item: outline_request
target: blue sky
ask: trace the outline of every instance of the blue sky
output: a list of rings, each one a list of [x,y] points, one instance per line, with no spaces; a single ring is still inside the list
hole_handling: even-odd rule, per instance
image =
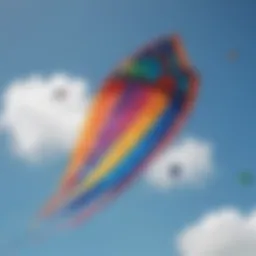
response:
[[[83,255],[131,256],[144,255],[179,256],[175,246],[175,240],[178,233],[206,213],[231,205],[242,211],[251,211],[255,206],[256,187],[244,188],[237,180],[237,173],[245,169],[255,172],[255,158],[256,146],[255,141],[256,121],[254,112],[256,107],[255,96],[256,91],[255,86],[256,35],[255,28],[256,20],[255,16],[256,2],[251,0],[222,0],[157,0],[122,0],[75,0],[71,1],[49,0],[40,1],[36,0],[2,0],[0,4],[0,71],[1,92],[5,91],[10,82],[34,73],[45,75],[56,72],[65,72],[88,79],[92,91],[96,90],[103,79],[119,62],[149,40],[160,35],[178,32],[183,38],[191,59],[201,74],[201,87],[200,96],[192,116],[182,133],[191,135],[208,140],[214,145],[214,174],[204,188],[171,190],[166,193],[159,193],[143,181],[139,182],[116,202],[96,216],[86,225],[76,230],[55,237],[36,247],[29,246],[20,250],[20,255],[54,256]],[[67,161],[67,155],[57,156],[49,161],[35,165],[14,156],[8,148],[8,140],[2,136],[0,154],[1,163],[0,182],[0,199],[1,203],[0,238],[5,239],[21,233],[33,215],[53,189]],[[239,59],[232,63],[226,57],[231,49],[238,49]]]

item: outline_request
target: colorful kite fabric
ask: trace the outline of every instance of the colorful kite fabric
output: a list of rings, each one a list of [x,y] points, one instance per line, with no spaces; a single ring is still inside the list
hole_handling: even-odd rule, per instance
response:
[[[91,108],[89,116],[86,120],[64,177],[56,194],[41,213],[41,217],[49,217],[55,214],[75,214],[81,220],[90,215],[116,196],[136,178],[149,162],[174,136],[178,131],[192,108],[198,92],[198,78],[195,71],[188,61],[180,38],[176,35],[157,40],[141,50],[117,68],[106,80],[95,98]]]

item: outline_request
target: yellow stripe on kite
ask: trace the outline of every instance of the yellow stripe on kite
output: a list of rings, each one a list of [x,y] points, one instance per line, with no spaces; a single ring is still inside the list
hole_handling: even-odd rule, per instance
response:
[[[108,174],[117,163],[124,154],[129,152],[134,147],[141,136],[143,136],[154,123],[159,116],[164,110],[168,101],[167,96],[161,93],[154,92],[148,103],[138,116],[137,120],[133,122],[130,128],[111,148],[108,154],[104,157],[103,161],[99,164],[98,168],[85,178],[81,185],[75,190],[72,197],[76,196],[95,185],[98,181]]]

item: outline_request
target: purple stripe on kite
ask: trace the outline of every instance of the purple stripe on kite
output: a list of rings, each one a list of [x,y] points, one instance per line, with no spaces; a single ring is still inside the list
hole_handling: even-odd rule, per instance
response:
[[[97,144],[95,148],[99,150],[92,152],[85,167],[79,175],[81,179],[88,173],[89,169],[91,169],[99,162],[106,151],[115,139],[118,137],[130,126],[133,119],[137,117],[138,110],[143,107],[148,99],[148,90],[145,90],[145,88],[136,88],[136,85],[131,92],[127,95],[126,93],[126,97],[129,98],[129,102],[133,101],[133,104],[126,104],[124,107],[126,108],[115,113],[112,117],[114,120],[115,124],[113,127],[110,123],[100,136]]]
[[[111,114],[105,127],[100,135],[98,140],[98,144],[96,145],[96,149],[98,145],[99,147],[99,142],[100,144],[103,138],[111,131],[113,127],[113,122],[114,124],[119,116],[124,114],[123,113],[124,109],[126,109],[129,102],[133,99],[135,90],[138,91],[137,86],[132,84],[133,85],[128,86],[126,90],[125,90],[120,98],[120,100],[115,108]]]

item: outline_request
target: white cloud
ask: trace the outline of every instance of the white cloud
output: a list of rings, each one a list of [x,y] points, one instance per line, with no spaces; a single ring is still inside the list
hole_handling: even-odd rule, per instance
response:
[[[215,212],[205,216],[198,222],[184,230],[179,236],[177,240],[179,252],[181,256],[256,256],[256,210],[249,215],[244,215],[237,210],[232,208],[227,208]]]
[[[34,75],[14,81],[8,86],[6,91],[3,96],[3,103],[1,115],[1,132],[7,134],[10,138],[12,150],[21,157],[31,160],[37,160],[44,156],[49,156],[53,153],[65,150],[69,150],[73,145],[75,137],[83,119],[87,108],[89,99],[87,82],[81,78],[73,77],[63,73],[59,73],[48,76]]]
[[[212,161],[213,155],[213,151],[212,147],[210,143],[206,141],[193,138],[186,138],[176,145],[172,147],[163,154],[151,165],[146,173],[146,178],[149,183],[156,187],[160,189],[166,189],[174,187],[179,185],[198,184],[202,181],[211,173],[213,165]],[[178,176],[172,174],[173,168],[179,167],[179,171]]]

